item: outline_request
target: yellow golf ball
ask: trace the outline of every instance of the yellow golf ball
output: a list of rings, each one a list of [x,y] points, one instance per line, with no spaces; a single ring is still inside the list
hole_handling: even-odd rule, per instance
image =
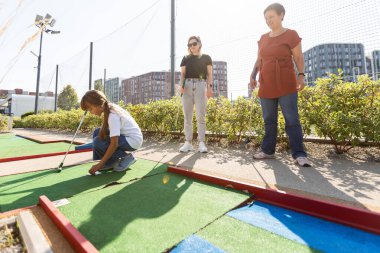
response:
[[[168,175],[164,175],[163,178],[163,183],[166,184],[169,182],[169,176]]]

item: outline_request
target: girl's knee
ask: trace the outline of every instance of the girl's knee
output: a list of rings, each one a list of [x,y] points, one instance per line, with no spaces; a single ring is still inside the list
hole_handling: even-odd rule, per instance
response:
[[[95,147],[99,147],[103,141],[102,140],[99,136],[95,136],[93,139],[93,146]]]
[[[96,128],[93,133],[93,138],[94,140],[96,136],[97,137],[99,134],[100,128]]]

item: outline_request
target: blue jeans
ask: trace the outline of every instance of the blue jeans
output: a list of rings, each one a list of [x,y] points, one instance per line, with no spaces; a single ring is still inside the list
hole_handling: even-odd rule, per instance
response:
[[[93,160],[99,160],[103,157],[107,150],[110,144],[110,140],[109,133],[108,131],[106,139],[101,139],[98,135],[100,130],[98,127],[93,133]],[[106,163],[105,165],[109,165],[112,164],[117,161],[117,159],[124,157],[126,155],[125,151],[135,151],[135,149],[131,147],[124,136],[119,136],[118,141],[118,146],[116,150],[109,159]]]
[[[265,126],[265,134],[261,148],[263,152],[270,155],[275,153],[276,142],[277,138],[278,112],[278,104],[280,104],[282,112],[284,116],[285,120],[285,130],[289,138],[290,145],[293,159],[295,159],[298,157],[306,157],[307,155],[304,150],[302,129],[300,124],[298,110],[298,93],[296,92],[291,94],[277,98],[272,99],[260,98],[262,109]]]

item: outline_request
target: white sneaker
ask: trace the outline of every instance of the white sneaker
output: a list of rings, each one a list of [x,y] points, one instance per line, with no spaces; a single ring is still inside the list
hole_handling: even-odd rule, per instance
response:
[[[295,160],[296,164],[297,164],[302,167],[311,167],[311,163],[307,157],[297,157]]]
[[[253,157],[255,159],[261,160],[262,159],[274,159],[275,157],[275,155],[273,154],[270,155],[265,153],[262,151],[259,152],[254,154]]]
[[[199,144],[198,151],[201,153],[207,153],[208,151],[206,146],[204,142],[200,142]]]
[[[188,141],[186,141],[183,146],[178,150],[181,152],[188,152],[193,150],[193,148],[192,144]]]

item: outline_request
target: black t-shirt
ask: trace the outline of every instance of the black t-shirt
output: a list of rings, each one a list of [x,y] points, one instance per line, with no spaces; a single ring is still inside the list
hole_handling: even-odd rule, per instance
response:
[[[193,78],[206,79],[207,75],[207,65],[212,65],[212,60],[210,56],[203,53],[201,57],[193,55],[188,55],[183,57],[182,61],[180,66],[186,66],[186,71],[185,78]]]

